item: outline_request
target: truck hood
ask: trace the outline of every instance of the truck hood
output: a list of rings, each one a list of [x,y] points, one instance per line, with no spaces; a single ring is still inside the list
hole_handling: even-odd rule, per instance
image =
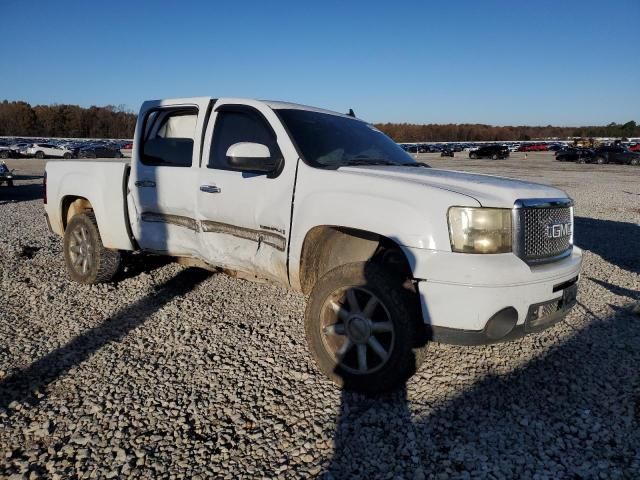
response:
[[[398,181],[416,183],[429,187],[450,191],[473,198],[483,206],[487,207],[512,208],[516,200],[528,198],[566,198],[567,194],[562,190],[545,185],[497,176],[431,168],[392,166],[349,166],[339,168],[340,172],[378,178],[382,177]]]

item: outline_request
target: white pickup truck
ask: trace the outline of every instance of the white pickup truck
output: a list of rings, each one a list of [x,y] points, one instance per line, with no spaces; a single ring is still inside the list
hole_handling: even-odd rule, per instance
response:
[[[131,161],[78,161],[48,162],[45,180],[45,208],[51,230],[64,237],[64,254],[69,276],[81,283],[107,282],[118,272],[125,251],[135,250],[178,258],[185,264],[241,273],[244,277],[269,280],[310,295],[304,323],[309,347],[320,369],[331,379],[349,389],[370,393],[393,389],[405,381],[423,361],[426,340],[471,345],[508,340],[545,328],[562,319],[575,303],[582,251],[573,245],[573,203],[563,191],[548,186],[499,177],[435,169],[417,162],[375,127],[349,115],[288,103],[231,98],[200,97],[145,102],[139,113]]]

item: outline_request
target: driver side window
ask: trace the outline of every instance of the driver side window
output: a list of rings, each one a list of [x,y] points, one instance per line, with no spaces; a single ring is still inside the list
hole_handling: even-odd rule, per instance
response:
[[[267,146],[272,157],[281,155],[275,134],[264,118],[257,113],[250,110],[223,110],[217,114],[207,168],[226,170],[234,170],[228,166],[226,152],[231,145],[241,142],[248,142],[259,143]]]

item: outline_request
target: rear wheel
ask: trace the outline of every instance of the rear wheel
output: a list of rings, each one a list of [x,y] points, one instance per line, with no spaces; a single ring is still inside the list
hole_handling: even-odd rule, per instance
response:
[[[498,155],[497,154],[493,154],[491,158],[493,159],[491,160],[496,160],[498,159]]]
[[[595,162],[595,163],[599,164],[603,164],[607,163],[604,157],[598,156],[600,157],[596,157]]]
[[[45,157],[44,153],[42,151],[38,151],[37,153],[36,151],[35,157],[39,159],[44,159]]]
[[[108,282],[115,276],[119,269],[121,262],[121,255],[119,251],[105,248],[102,243],[94,213],[82,213],[74,216],[69,222],[65,231],[63,247],[66,267],[71,278],[80,283],[90,284]]]
[[[469,156],[471,159],[477,159],[478,157],[479,156],[475,153],[470,153]]]
[[[326,274],[317,282],[311,293],[305,316],[305,329],[308,345],[319,369],[330,379],[346,389],[374,395],[400,387],[418,368],[423,354],[412,350],[418,344],[419,332],[409,296],[396,277],[375,264],[361,262],[348,264],[337,267]]]
[[[0,151],[0,158],[4,159],[8,159],[9,157],[9,151],[7,150],[4,150]]]
[[[630,165],[636,166],[640,164],[640,160],[637,158],[632,158],[630,161]]]
[[[63,155],[64,160],[65,159],[71,159],[72,157],[71,153],[68,153],[68,152]]]

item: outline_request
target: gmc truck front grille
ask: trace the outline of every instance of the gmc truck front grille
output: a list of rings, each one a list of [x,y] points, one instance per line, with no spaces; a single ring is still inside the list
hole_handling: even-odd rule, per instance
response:
[[[513,242],[515,254],[530,264],[544,263],[554,261],[570,255],[573,245],[573,205],[571,199],[527,199],[516,201],[513,220],[514,226],[514,237]]]

